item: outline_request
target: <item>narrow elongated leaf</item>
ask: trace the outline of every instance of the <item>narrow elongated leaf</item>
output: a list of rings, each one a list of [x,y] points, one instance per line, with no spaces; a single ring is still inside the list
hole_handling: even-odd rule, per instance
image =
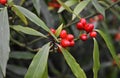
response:
[[[25,78],[42,78],[46,70],[44,69],[46,69],[48,56],[50,47],[50,43],[49,43],[45,45],[41,48],[40,49],[38,53],[37,53],[33,59],[31,64],[30,65],[26,75],[25,74]]]
[[[91,0],[87,0],[85,1],[81,1],[75,8],[73,12],[78,15],[88,4],[90,1]],[[73,21],[76,17],[76,15],[73,14],[72,19]]]
[[[99,49],[98,44],[95,38],[94,40],[94,46],[93,55],[93,59],[94,65],[93,66],[94,78],[98,78],[98,70],[100,69],[100,65],[99,54]]]
[[[99,4],[98,0],[92,0],[92,3],[98,12],[100,12],[105,18],[105,9]]]
[[[15,7],[19,9],[19,11],[21,11],[26,17],[37,25],[39,26],[48,32],[53,36],[56,41],[58,41],[56,37],[55,37],[53,33],[52,34],[49,28],[48,28],[44,22],[40,19],[38,18],[40,17],[38,17],[33,13],[26,9],[20,6],[14,5]]]
[[[78,63],[76,61],[72,55],[65,49],[64,48],[60,48],[62,52],[67,63],[71,69],[73,73],[76,77],[77,78],[86,78],[86,74],[85,73]]]
[[[50,30],[49,29],[41,19],[38,18],[40,17],[38,17],[33,13],[26,9],[20,6],[15,5],[13,6],[19,9],[19,11],[20,11],[30,20],[45,30],[49,32]]]
[[[17,16],[27,25],[28,23],[26,18],[17,8],[13,6],[12,9]]]
[[[34,6],[36,10],[38,15],[40,15],[40,11],[41,5],[40,4],[40,0],[32,0]]]
[[[10,54],[10,58],[19,59],[26,59],[24,60],[32,59],[34,56],[35,55],[29,52],[11,52]]]
[[[103,32],[99,30],[96,30],[102,37],[104,40],[112,56],[116,62],[119,68],[120,68],[119,60],[116,54],[115,48],[114,48],[113,44],[108,41],[110,41],[108,35],[107,35]]]
[[[62,23],[57,29],[55,34],[56,36],[57,37],[58,37],[62,29],[63,25]]]
[[[39,32],[38,31],[33,29],[29,27],[26,27],[18,25],[15,25],[10,27],[14,29],[14,30],[22,32],[26,34],[37,36],[41,36],[46,38],[47,37],[43,34]]]
[[[64,3],[60,0],[56,0],[69,12],[72,13],[78,17],[78,18],[82,18],[80,16],[75,13]]]
[[[9,27],[8,17],[7,8],[6,7],[0,11],[0,68],[2,69],[2,73],[3,73],[5,77],[6,71],[6,67],[9,56],[10,48],[9,47],[9,43],[10,37],[9,39],[10,34]]]
[[[42,78],[48,78],[48,71],[47,64],[43,75]]]
[[[77,0],[69,0],[65,2],[65,6],[66,4],[69,8],[70,7],[78,2]],[[59,8],[61,9],[58,10],[58,14],[59,13],[65,10],[65,8],[63,6]]]

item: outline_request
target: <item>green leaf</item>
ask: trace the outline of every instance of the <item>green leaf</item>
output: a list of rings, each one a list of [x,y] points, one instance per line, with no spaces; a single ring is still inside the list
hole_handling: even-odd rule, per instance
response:
[[[88,4],[90,1],[91,0],[87,0],[85,1],[81,1],[75,8],[73,12],[78,15]],[[76,17],[77,16],[73,14],[72,17],[72,19],[73,21]]]
[[[24,60],[32,59],[34,56],[35,55],[29,52],[11,52],[10,54],[10,58],[19,59],[26,59]]]
[[[59,36],[61,31],[63,27],[63,24],[61,24],[57,29],[55,35],[57,38]]]
[[[79,18],[82,18],[80,16],[75,13],[65,4],[60,0],[57,0],[67,11],[74,14],[75,15]]]
[[[40,49],[39,51],[34,57],[31,64],[30,65],[28,70],[25,76],[25,78],[42,78],[45,73],[46,69],[45,71],[47,65],[48,55],[49,55],[50,43],[49,43],[45,45],[41,48]]]
[[[110,40],[108,36],[108,35],[103,32],[99,30],[96,30],[102,37],[104,40],[112,56],[116,62],[119,68],[120,68],[119,60],[116,54],[115,48],[114,48],[113,44],[109,42]]]
[[[78,63],[76,61],[72,55],[65,49],[61,47],[60,48],[61,50],[67,63],[71,69],[73,73],[76,77],[77,78],[86,78],[86,74],[85,73]]]
[[[44,34],[41,33],[36,30],[33,29],[29,27],[26,27],[18,25],[14,25],[10,27],[14,29],[14,30],[22,32],[26,34],[37,36],[41,36],[47,38]]]
[[[99,4],[98,0],[92,0],[92,3],[98,12],[100,12],[105,18],[105,9]]]
[[[23,14],[14,6],[12,8],[12,12],[13,10],[15,14],[27,25],[28,24],[27,20]]]
[[[48,78],[48,71],[47,64],[43,75],[42,78]]]
[[[0,12],[0,68],[3,70],[1,70],[4,76],[6,75],[6,70],[7,62],[9,58],[9,51],[10,53],[9,43],[10,37],[9,39],[10,35],[10,33],[9,29],[10,31],[9,27],[8,14],[6,6],[5,8],[3,8]]]
[[[99,49],[98,44],[95,38],[94,39],[94,44],[93,57],[93,61],[94,65],[93,66],[94,78],[98,78],[98,72],[100,68],[100,64],[99,55]]]
[[[64,3],[64,4],[68,6],[69,7],[70,7],[78,2],[77,0],[69,0]],[[59,8],[58,13],[60,13],[66,9],[62,6],[61,8],[60,6],[60,10]]]
[[[40,4],[40,0],[32,0],[34,6],[36,10],[38,15],[40,15],[40,11],[41,5]]]
[[[38,17],[33,13],[26,9],[20,6],[14,5],[16,7],[20,10],[18,11],[21,11],[26,17],[37,25],[39,26],[48,32],[53,36],[56,41],[58,41],[56,37],[55,37],[53,33],[52,34],[50,30],[41,19],[38,18],[40,17]]]
[[[49,29],[41,19],[38,18],[40,17],[38,17],[33,13],[26,9],[20,6],[14,5],[15,7],[19,9],[19,11],[21,11],[26,17],[37,25],[44,29],[45,30],[49,32],[51,31]]]

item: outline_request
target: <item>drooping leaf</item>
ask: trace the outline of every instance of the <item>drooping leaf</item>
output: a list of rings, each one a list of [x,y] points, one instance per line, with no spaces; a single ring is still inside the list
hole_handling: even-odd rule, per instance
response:
[[[49,29],[42,20],[33,13],[26,9],[20,6],[15,5],[13,6],[19,9],[19,11],[20,11],[30,20],[45,30],[49,32],[50,30]]]
[[[35,15],[35,14],[24,8],[20,6],[14,5],[15,7],[19,9],[19,11],[20,11],[30,20],[34,23],[42,28],[46,31],[50,33],[54,38],[57,42],[58,41],[56,37],[55,37],[53,33],[52,34],[49,28],[48,28],[44,22],[40,19],[39,18],[39,17]]]
[[[96,30],[102,37],[104,40],[112,56],[116,62],[119,68],[120,68],[119,60],[116,54],[115,48],[112,43],[108,42],[110,41],[108,35],[107,35],[103,32],[99,30]]]
[[[12,9],[12,11],[24,22],[27,26],[28,23],[26,18],[17,8],[13,6]]]
[[[78,2],[77,0],[69,0],[65,2],[65,6],[66,4],[69,8],[70,7]],[[58,10],[58,14],[59,13],[65,10],[65,8],[63,6],[59,8],[61,9]]]
[[[90,1],[91,0],[87,0],[85,1],[81,1],[75,8],[73,12],[78,15],[88,4]],[[73,14],[72,17],[72,19],[73,21],[76,17],[77,16]]]
[[[19,75],[24,76],[27,71],[27,68],[23,67],[22,67],[15,65],[8,64],[7,66],[7,70],[11,71],[16,74]],[[14,69],[14,70],[13,71],[13,69]]]
[[[76,61],[72,55],[65,49],[61,47],[62,48],[60,48],[62,52],[67,63],[71,69],[73,73],[76,77],[77,78],[86,78],[86,74],[85,73],[78,63]]]
[[[18,25],[14,25],[10,27],[14,29],[14,30],[22,32],[26,34],[37,36],[45,37],[46,39],[46,36],[45,35],[41,33],[36,30],[29,27],[26,27]]]
[[[5,76],[6,72],[6,67],[9,56],[10,49],[9,47],[9,43],[10,37],[9,39],[10,33],[9,29],[10,31],[9,26],[8,17],[7,8],[6,7],[0,11],[0,67],[2,70],[3,75]]]
[[[92,3],[98,12],[101,13],[105,18],[105,9],[99,4],[98,0],[92,0]]]
[[[42,78],[48,78],[48,71],[47,64],[43,75]]]
[[[45,71],[47,64],[48,56],[50,47],[50,43],[49,43],[45,45],[41,48],[40,49],[39,51],[34,57],[31,64],[30,65],[28,70],[25,76],[25,78],[42,78],[46,70]]]
[[[40,4],[40,0],[32,0],[34,6],[36,10],[38,15],[40,15],[40,11],[41,5]]]
[[[95,38],[94,40],[94,44],[93,57],[93,64],[94,62],[93,67],[94,78],[98,78],[98,70],[100,69],[100,65],[99,54],[99,49],[98,44]]]
[[[10,58],[19,59],[26,59],[24,60],[32,59],[34,56],[35,55],[29,52],[11,52],[10,54]]]
[[[63,24],[61,24],[57,29],[55,34],[56,36],[57,37],[58,37],[63,27]]]

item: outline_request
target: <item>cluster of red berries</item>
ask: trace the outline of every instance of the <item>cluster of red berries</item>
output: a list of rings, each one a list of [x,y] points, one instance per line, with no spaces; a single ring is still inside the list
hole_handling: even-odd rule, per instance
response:
[[[79,38],[83,41],[86,41],[88,39],[87,35],[89,34],[90,37],[95,38],[97,36],[97,32],[95,31],[94,30],[94,25],[90,23],[87,23],[86,19],[82,18],[80,20],[76,25],[76,26],[78,30],[83,30],[87,32],[82,34],[81,34]]]
[[[5,5],[7,2],[7,0],[0,0],[0,4]]]
[[[71,47],[75,45],[74,38],[75,37],[71,34],[68,34],[66,30],[62,30],[60,33],[60,45],[65,48],[67,47]],[[56,32],[56,30],[52,28],[50,29],[53,34],[57,33]]]

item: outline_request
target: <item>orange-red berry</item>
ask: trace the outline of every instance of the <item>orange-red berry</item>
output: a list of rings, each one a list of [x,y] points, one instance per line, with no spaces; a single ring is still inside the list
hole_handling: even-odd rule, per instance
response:
[[[0,4],[5,5],[7,2],[7,0],[0,0]]]
[[[64,39],[62,39],[60,45],[64,48],[65,48],[69,46],[70,46],[70,42],[68,40]]]
[[[80,24],[81,23],[84,25],[88,24],[87,23],[85,18],[81,18],[80,20]]]
[[[84,27],[82,23],[80,22],[79,21],[76,25],[77,29],[82,30],[84,29]]]
[[[68,34],[66,38],[67,40],[72,41],[74,38],[75,37],[71,34]]]
[[[54,35],[56,32],[56,30],[52,28],[50,28],[50,30]]]
[[[95,38],[97,36],[97,32],[96,31],[92,31],[91,33],[90,31],[90,37]]]
[[[73,39],[71,42],[70,40],[70,45],[68,46],[72,47],[76,44],[75,43]]]
[[[94,27],[94,25],[92,24],[87,24],[84,29],[85,29],[86,32],[90,32],[93,31]]]
[[[86,41],[88,38],[87,39],[87,34],[81,34],[83,35],[79,35],[81,36],[79,37],[82,41]]]
[[[66,30],[62,30],[60,34],[60,38],[65,39],[67,36],[67,31]]]

